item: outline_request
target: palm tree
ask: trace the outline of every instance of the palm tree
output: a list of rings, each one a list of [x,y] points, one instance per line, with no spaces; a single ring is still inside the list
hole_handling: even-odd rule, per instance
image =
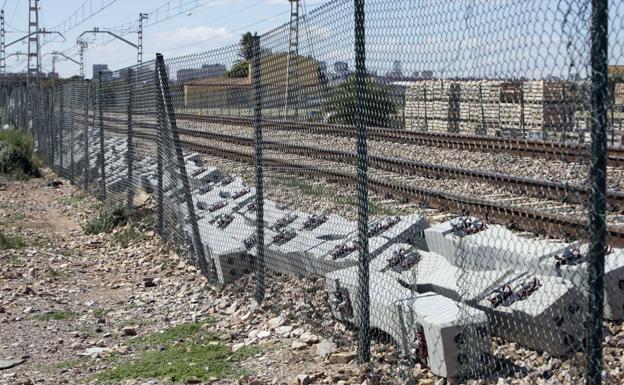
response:
[[[242,35],[239,42],[240,46],[240,50],[239,55],[243,60],[248,61],[253,57],[253,37],[258,35],[256,32],[253,36],[249,31]]]
[[[226,72],[226,77],[247,77],[249,73],[249,68],[248,62],[252,59],[253,55],[253,37],[258,35],[256,32],[253,36],[252,33],[248,31],[242,35],[239,41],[239,50],[238,54],[239,58],[232,67],[231,69]]]

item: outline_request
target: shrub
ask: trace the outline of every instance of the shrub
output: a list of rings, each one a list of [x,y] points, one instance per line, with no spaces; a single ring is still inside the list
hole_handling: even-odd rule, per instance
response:
[[[40,177],[39,165],[40,163],[34,154],[32,139],[29,135],[20,131],[11,129],[12,130],[0,130],[0,174],[4,174],[17,179],[32,177]]]
[[[101,210],[98,216],[88,221],[83,227],[84,233],[89,234],[109,233],[114,229],[121,226],[125,226],[128,222],[129,212],[126,207],[119,205],[105,205]]]

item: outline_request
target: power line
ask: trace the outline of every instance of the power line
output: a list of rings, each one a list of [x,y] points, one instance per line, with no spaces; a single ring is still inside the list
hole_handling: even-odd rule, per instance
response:
[[[17,0],[16,3],[15,7],[8,23],[6,24],[10,27],[15,16],[19,5],[21,1],[22,0]]]
[[[93,0],[85,0],[82,5],[78,7],[74,13],[66,19],[52,28],[55,30],[59,30],[63,33],[70,31],[101,12],[109,7],[119,0],[102,0],[99,8],[93,9]],[[86,11],[85,5],[89,4],[89,11]],[[81,12],[81,15],[78,14]]]
[[[238,14],[242,12],[264,3],[264,0],[262,0],[252,4],[241,8],[228,14],[222,16],[211,20],[203,21],[201,24],[190,27],[203,26],[209,23],[219,21]],[[178,5],[178,13],[172,15],[165,19],[161,19],[148,25],[144,23],[144,28],[155,25],[173,18],[185,12],[179,11],[183,9],[187,10],[184,6],[190,4],[188,3]],[[117,34],[123,36],[133,32],[130,27],[124,28],[118,27],[114,27],[106,30],[114,31]],[[217,0],[211,0],[206,2],[202,2],[193,8],[194,9],[210,3]],[[100,43],[99,46],[103,46],[114,41],[112,38],[104,41],[101,45]],[[172,2],[168,0],[168,2],[155,9],[163,9],[164,5]],[[153,20],[150,13],[147,14],[151,16],[148,20]],[[194,0],[191,2],[195,2],[198,0]],[[130,25],[127,23],[123,25]]]
[[[166,50],[170,52],[175,51],[189,47],[197,44],[206,42],[216,38],[223,37],[235,32],[239,32],[253,26],[260,24],[264,22],[269,21],[277,17],[291,12],[289,11],[291,10],[287,11],[281,12],[247,25],[238,28],[225,33],[213,36],[207,39],[205,39],[195,42],[177,47],[173,49],[160,49],[164,51]]]
[[[217,0],[208,0],[204,1],[196,0],[190,0],[184,3],[181,0],[178,5],[174,5],[173,10],[171,6],[174,1],[171,0],[147,12],[149,18],[144,25],[145,28],[162,23],[173,18],[214,2]],[[135,32],[135,21],[130,21],[110,28],[110,30],[119,34],[126,34]]]

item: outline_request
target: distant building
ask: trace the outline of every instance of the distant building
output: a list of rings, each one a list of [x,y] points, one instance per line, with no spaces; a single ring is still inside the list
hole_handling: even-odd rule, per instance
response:
[[[202,78],[207,78],[223,76],[227,70],[225,65],[221,64],[204,64],[201,68],[197,68],[183,69],[178,70],[176,74],[177,81],[184,83],[191,80]]]
[[[261,86],[265,91],[264,96],[270,106],[283,108],[286,102],[285,97],[287,88],[294,95],[299,94],[306,95],[308,98],[318,100],[320,87],[322,81],[319,62],[311,58],[302,56],[290,56],[286,53],[264,54],[260,60]],[[252,73],[254,69],[249,69],[247,77],[233,77],[211,76],[194,79],[184,82],[184,98],[186,107],[199,107],[208,103],[216,107],[245,108],[253,101]],[[289,73],[289,62],[291,68],[297,68],[296,74]],[[295,99],[291,96],[288,103],[292,103]]]
[[[609,65],[608,68],[608,72],[609,76],[614,77],[620,78],[624,78],[624,65]]]
[[[402,65],[400,60],[395,60],[393,63],[393,72],[398,73],[402,73]]]
[[[347,62],[338,61],[334,63],[334,71],[337,75],[341,76],[345,76],[349,74],[349,67]]]
[[[108,65],[106,64],[94,64],[92,68],[93,68],[93,78],[97,78],[98,75],[101,71],[102,75],[102,79],[105,80],[111,80],[113,75],[112,76],[112,72],[108,69]]]
[[[47,76],[49,80],[50,79],[59,79],[59,74],[56,72],[49,72]]]
[[[404,75],[403,77],[402,66],[401,61],[397,60],[393,61],[393,66],[391,71],[387,72],[383,80],[385,82],[394,82],[403,80]]]
[[[433,71],[425,70],[423,71],[414,71],[412,74],[412,78],[415,80],[429,80],[433,78]]]
[[[325,61],[319,61],[319,69],[321,72],[322,73],[326,74],[328,69],[327,62]]]

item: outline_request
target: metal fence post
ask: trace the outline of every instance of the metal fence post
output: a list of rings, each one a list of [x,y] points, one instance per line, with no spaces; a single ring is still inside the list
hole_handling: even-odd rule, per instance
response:
[[[359,261],[358,284],[360,316],[358,322],[359,331],[358,340],[358,363],[368,362],[370,358],[369,309],[369,261],[368,238],[368,176],[367,132],[366,81],[365,28],[365,0],[354,0],[355,71],[356,109],[356,117],[355,121],[357,137],[357,183],[358,217]]]
[[[105,155],[104,134],[103,111],[103,92],[102,73],[101,70],[98,74],[98,94],[97,98],[99,119],[99,126],[100,148],[99,158],[100,168],[100,189],[101,195],[103,200],[106,200],[107,196],[106,186],[105,163]]]
[[[50,97],[49,114],[49,119],[48,124],[50,128],[48,137],[50,141],[50,150],[49,163],[52,169],[54,165],[56,158],[56,121],[55,116],[56,88],[53,86]]]
[[[70,165],[69,174],[69,180],[72,184],[76,184],[74,179],[75,175],[74,170],[74,98],[75,86],[73,82],[69,84],[69,98],[68,102],[69,106],[69,141],[69,161]]]
[[[128,97],[127,104],[127,154],[126,152],[127,160],[127,180],[128,184],[127,197],[127,206],[130,210],[133,206],[134,195],[133,174],[133,162],[134,158],[133,137],[133,119],[132,115],[133,111],[132,107],[133,97],[133,84],[132,82],[133,70],[129,68],[127,78],[127,93]]]
[[[183,192],[192,229],[192,238],[194,250],[202,273],[212,282],[218,279],[212,258],[206,258],[197,221],[190,185],[178,132],[174,109],[169,87],[168,78],[164,61],[162,54],[158,53],[156,56],[156,80],[158,84],[159,99],[158,108],[159,106],[158,116],[163,118],[160,120],[166,125],[160,127],[169,127],[168,133],[175,149],[176,162],[179,169],[179,174],[182,180]],[[164,137],[164,133],[162,129],[158,129],[161,134],[161,144]]]
[[[87,81],[83,81],[84,93],[84,159],[84,175],[83,186],[84,190],[88,190],[90,175],[90,163],[89,140],[89,105],[91,97],[90,87],[90,83]]]
[[[75,143],[74,142],[74,109],[75,83],[70,83],[69,104],[69,123],[70,145],[70,162],[71,166],[70,171],[70,180],[72,185],[76,184],[75,183],[75,170],[74,147]]]
[[[255,298],[258,303],[263,302],[265,295],[265,273],[264,250],[264,208],[263,185],[262,124],[261,120],[262,112],[262,97],[260,65],[260,36],[253,36],[253,69],[252,74],[253,80],[255,106],[254,107],[255,151],[256,187],[256,274],[256,291]]]
[[[603,334],[604,266],[605,262],[606,236],[606,220],[605,215],[606,205],[607,127],[608,80],[608,0],[592,0],[591,51],[591,134],[592,141],[591,148],[591,167],[590,171],[591,191],[589,206],[589,235],[590,239],[589,260],[589,318],[587,334],[588,338],[588,366],[586,379],[588,384],[595,385],[602,383],[603,354],[602,350]]]
[[[156,138],[157,152],[157,228],[158,232],[161,237],[164,235],[164,203],[163,180],[163,155],[164,149],[162,128],[164,125],[164,102],[160,94],[159,75],[158,63],[155,68],[154,84],[156,92],[157,120],[157,128],[156,126],[157,134]]]
[[[59,152],[59,168],[60,174],[66,176],[64,168],[64,145],[63,140],[64,142],[63,128],[65,123],[64,120],[64,105],[65,91],[65,87],[63,84],[59,100],[59,118],[58,122]]]

